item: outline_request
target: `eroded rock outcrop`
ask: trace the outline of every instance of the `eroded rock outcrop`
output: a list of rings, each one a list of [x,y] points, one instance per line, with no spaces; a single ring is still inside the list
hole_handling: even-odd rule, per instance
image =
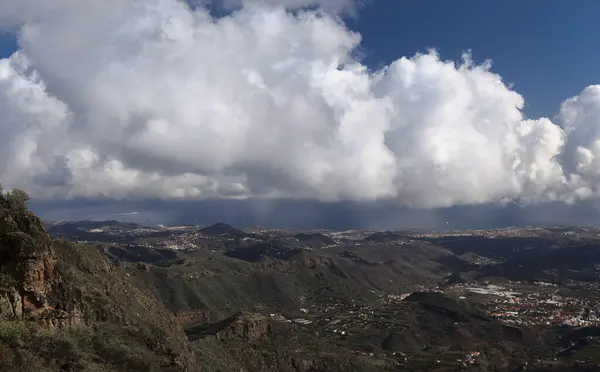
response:
[[[209,310],[202,309],[198,310],[180,310],[175,312],[175,317],[180,324],[185,326],[186,325],[190,325],[207,324],[211,322],[211,314]]]
[[[266,316],[259,314],[238,314],[232,318],[229,324],[216,332],[215,333],[215,337],[220,340],[227,340],[240,339],[250,341],[254,341],[267,338],[272,332],[271,322]]]
[[[42,222],[29,211],[22,211],[18,213],[7,209],[0,209],[0,319],[12,320],[27,319],[36,319],[51,326],[63,326],[79,323],[81,319],[79,310],[75,307],[68,310],[60,308],[54,299],[54,289],[58,280],[58,276],[56,272],[57,256],[52,247],[52,240],[45,231]]]
[[[0,202],[0,327],[11,329],[25,341],[17,343],[0,337],[0,345],[11,358],[11,368],[16,368],[28,361],[17,356],[22,354],[22,347],[29,342],[34,344],[44,341],[35,337],[39,330],[47,333],[46,337],[54,337],[75,344],[77,334],[87,334],[96,341],[86,346],[92,364],[96,359],[119,370],[156,370],[149,366],[160,366],[158,370],[173,371],[191,371],[196,369],[194,353],[179,323],[152,295],[128,280],[122,271],[112,264],[97,250],[92,247],[54,240],[48,235],[41,220],[25,208],[13,209]],[[46,365],[61,363],[61,358],[77,358],[77,349],[58,355],[52,355],[53,350],[30,351],[28,355]],[[139,360],[138,352],[147,353],[150,357]],[[106,337],[114,338],[111,345],[103,343]],[[111,349],[117,343],[121,351]]]

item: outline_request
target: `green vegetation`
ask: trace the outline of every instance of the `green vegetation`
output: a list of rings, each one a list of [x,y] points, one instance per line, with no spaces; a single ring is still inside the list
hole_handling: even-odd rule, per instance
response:
[[[150,294],[133,284],[96,249],[88,246],[53,240],[47,234],[41,220],[27,209],[28,195],[20,189],[0,192],[0,371],[174,371],[194,371],[194,356],[185,334],[172,315]]]
[[[4,191],[3,187],[0,183],[0,207],[15,211],[27,211],[27,202],[29,199],[29,195],[24,191],[20,189],[15,189]]]
[[[61,371],[70,370],[103,371],[158,371],[167,370],[161,358],[144,345],[138,342],[138,336],[133,332],[122,331],[114,325],[108,324],[89,326],[78,326],[62,329],[48,329],[33,323],[0,323],[0,371]]]

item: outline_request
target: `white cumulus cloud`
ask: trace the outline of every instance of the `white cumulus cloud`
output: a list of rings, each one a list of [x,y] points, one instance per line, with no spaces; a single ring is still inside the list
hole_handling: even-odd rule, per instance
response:
[[[506,85],[487,63],[475,65],[466,54],[460,64],[443,60],[434,52],[400,58],[379,71],[371,71],[354,56],[362,37],[349,29],[335,14],[352,9],[352,1],[284,0],[224,0],[236,11],[216,19],[203,7],[176,0],[53,0],[3,0],[0,10],[0,25],[19,29],[19,52],[0,61],[0,179],[9,187],[23,187],[37,197],[86,197],[237,198],[256,197],[330,200],[390,200],[412,207],[435,207],[509,201],[528,203],[596,197],[600,191],[600,88],[594,85],[563,104],[557,124],[546,118],[528,119],[521,113],[525,99]],[[325,11],[301,9],[326,6]]]

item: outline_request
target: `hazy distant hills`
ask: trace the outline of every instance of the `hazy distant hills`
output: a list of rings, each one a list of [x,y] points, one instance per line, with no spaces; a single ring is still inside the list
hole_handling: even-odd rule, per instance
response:
[[[220,222],[201,229],[200,228],[199,232],[206,236],[210,236],[215,237],[220,236],[235,237],[240,238],[250,235],[243,231],[235,228],[225,223]]]
[[[267,214],[256,207],[258,200],[238,200],[166,201],[160,200],[136,201],[113,201],[105,200],[100,203],[91,200],[49,201],[35,200],[31,202],[33,210],[46,220],[92,220],[126,219],[143,224],[185,225],[190,224],[207,226],[221,220],[240,229],[253,226],[284,229],[329,229],[336,230],[359,229],[392,230],[402,227],[432,230],[445,229],[486,229],[509,226],[545,225],[600,226],[600,220],[594,204],[584,202],[567,205],[563,203],[546,203],[525,206],[510,204],[501,207],[496,204],[465,206],[427,210],[417,210],[401,207],[387,202],[367,203],[354,203],[348,202],[328,203],[306,200],[271,200]],[[137,210],[138,215],[125,215]]]
[[[326,246],[333,245],[337,242],[331,238],[324,235],[320,233],[299,233],[293,236],[299,241],[311,247],[316,248]]]

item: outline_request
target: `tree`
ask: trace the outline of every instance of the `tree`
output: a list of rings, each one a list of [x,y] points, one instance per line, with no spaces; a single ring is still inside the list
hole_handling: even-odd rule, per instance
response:
[[[28,194],[24,190],[18,189],[14,189],[4,192],[2,187],[0,184],[0,203],[3,207],[18,211],[23,211],[27,210],[27,202],[30,198]]]

